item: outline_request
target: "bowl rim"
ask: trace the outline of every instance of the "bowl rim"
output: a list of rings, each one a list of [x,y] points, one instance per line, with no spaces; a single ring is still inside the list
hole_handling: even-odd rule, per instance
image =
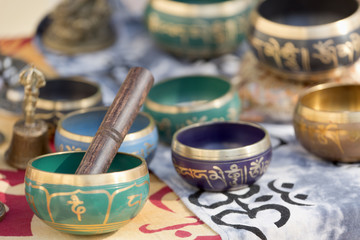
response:
[[[266,0],[261,0],[253,10],[250,14],[250,22],[256,30],[254,31],[258,31],[273,37],[281,38],[285,39],[304,40],[310,40],[326,38],[330,38],[343,35],[346,33],[352,32],[360,27],[360,3],[356,0],[357,7],[356,11],[347,17],[334,22],[324,24],[309,26],[297,26],[284,24],[275,22],[268,19],[260,15],[258,10],[261,5]]]
[[[253,0],[231,1],[227,1],[212,3],[201,4],[180,2],[169,0],[150,0],[148,5],[157,11],[165,13],[168,15],[178,16],[178,17],[201,18],[211,18],[230,17],[238,14],[244,11],[249,8],[249,6],[253,5]]]
[[[81,109],[67,114],[60,118],[60,119],[57,126],[56,132],[57,132],[62,136],[75,141],[87,143],[91,143],[94,137],[95,136],[90,136],[78,134],[71,132],[67,130],[63,127],[63,121],[64,121],[68,118],[72,117],[76,115],[81,114],[103,110],[106,110],[110,107],[106,106],[101,106],[99,107],[94,107],[85,109]],[[137,113],[144,116],[149,120],[149,124],[140,130],[132,133],[128,133],[125,137],[123,141],[124,142],[129,141],[133,141],[144,137],[148,135],[153,132],[156,127],[156,125],[154,119],[147,113],[141,111],[141,112]]]
[[[258,155],[272,149],[270,138],[268,133],[266,129],[259,124],[242,121],[209,121],[211,122],[198,123],[192,124],[186,127],[180,129],[176,131],[172,139],[171,150],[175,153],[183,157],[196,160],[205,161],[222,161],[220,162],[247,159]],[[251,126],[261,130],[265,133],[264,137],[260,140],[255,143],[241,147],[234,148],[228,149],[205,149],[190,147],[178,141],[177,137],[180,133],[190,129],[199,127],[200,126],[204,126],[218,124],[223,124],[225,123]]]
[[[350,123],[358,123],[360,119],[360,111],[354,111],[354,112],[343,110],[345,111],[327,111],[317,110],[311,107],[302,104],[302,99],[312,93],[323,90],[347,86],[353,86],[360,87],[360,83],[342,83],[333,82],[329,83],[325,83],[316,85],[305,90],[299,95],[297,103],[295,107],[294,114],[294,121],[297,121],[300,116],[310,121],[328,123],[331,119],[331,123],[339,124]]]
[[[108,173],[94,174],[86,174],[82,175],[74,174],[56,173],[44,171],[34,167],[32,163],[37,160],[46,157],[50,157],[55,155],[59,155],[66,154],[70,155],[74,153],[85,153],[85,151],[67,151],[65,152],[59,152],[42,155],[38,157],[31,159],[28,163],[26,168],[25,177],[39,184],[55,184],[79,186],[99,186],[111,184],[125,183],[127,182],[134,181],[145,176],[149,174],[148,169],[146,162],[142,157],[132,154],[121,152],[116,153],[118,154],[131,156],[140,160],[141,160],[141,164],[131,169],[122,171]]]
[[[171,105],[161,104],[157,102],[152,100],[148,96],[146,99],[144,105],[150,110],[156,112],[168,114],[172,114],[187,113],[204,111],[209,110],[213,108],[220,108],[233,99],[234,96],[237,92],[235,85],[228,81],[226,77],[217,76],[213,75],[186,75],[184,76],[180,76],[176,77],[168,78],[158,83],[153,87],[155,87],[167,82],[172,81],[178,81],[183,78],[194,77],[208,77],[215,78],[218,80],[225,82],[229,84],[229,89],[226,93],[219,97],[211,100],[204,103],[194,103],[190,105],[186,106]]]
[[[37,109],[52,111],[65,111],[77,109],[87,108],[93,106],[102,101],[102,95],[100,86],[98,83],[90,81],[85,78],[80,76],[65,77],[61,77],[47,79],[47,84],[52,81],[59,81],[64,80],[78,82],[90,85],[96,88],[97,90],[94,94],[88,97],[82,99],[76,100],[50,100],[44,99],[39,97],[36,105]],[[37,113],[38,115],[42,113]]]

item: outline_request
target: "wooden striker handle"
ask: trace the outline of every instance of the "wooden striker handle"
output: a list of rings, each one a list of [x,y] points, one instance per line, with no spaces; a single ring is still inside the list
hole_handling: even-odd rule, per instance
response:
[[[106,173],[120,146],[138,113],[154,81],[152,74],[147,69],[139,67],[135,67],[130,69],[126,78],[122,84],[114,100],[108,110],[97,132],[83,158],[75,174],[93,174]]]

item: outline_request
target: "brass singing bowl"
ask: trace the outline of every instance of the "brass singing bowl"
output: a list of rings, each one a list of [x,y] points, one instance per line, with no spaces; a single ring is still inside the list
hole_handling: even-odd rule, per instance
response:
[[[326,83],[310,88],[300,95],[295,109],[293,121],[296,136],[300,143],[310,152],[326,160],[349,163],[360,161],[360,150],[359,146],[360,142],[360,84],[352,84]]]

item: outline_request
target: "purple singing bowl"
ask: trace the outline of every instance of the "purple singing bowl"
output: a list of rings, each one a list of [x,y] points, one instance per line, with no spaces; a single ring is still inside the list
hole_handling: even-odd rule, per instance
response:
[[[258,180],[266,171],[270,163],[272,154],[272,149],[269,135],[266,130],[259,125],[245,122],[210,122],[194,124],[179,130],[174,134],[172,144],[172,158],[174,166],[178,174],[188,183],[201,189],[208,191],[228,191],[240,189],[252,184]]]

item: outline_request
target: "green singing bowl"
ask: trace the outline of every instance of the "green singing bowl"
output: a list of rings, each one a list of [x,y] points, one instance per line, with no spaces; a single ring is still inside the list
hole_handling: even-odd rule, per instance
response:
[[[227,79],[214,76],[194,75],[169,79],[155,84],[150,91],[144,104],[144,112],[148,112],[154,119],[157,125],[160,140],[166,143],[171,143],[172,135],[179,129],[183,127],[194,123],[214,121],[221,121],[230,120],[235,121],[239,119],[241,108],[241,104],[240,99],[235,87]]]
[[[255,4],[256,0],[238,0],[234,1],[220,0],[150,0],[144,14],[147,29],[157,45],[168,52],[180,57],[193,59],[202,58],[211,58],[223,54],[235,51],[244,39],[250,12]]]
[[[43,155],[29,161],[25,175],[25,188],[26,198],[30,207],[35,214],[39,218],[48,225],[60,231],[73,234],[86,235],[100,234],[115,231],[127,223],[136,216],[143,207],[148,198],[149,190],[149,174],[145,160],[138,156],[124,153],[117,153],[107,173],[88,175],[77,175],[75,172],[85,152],[62,152],[53,154]]]

